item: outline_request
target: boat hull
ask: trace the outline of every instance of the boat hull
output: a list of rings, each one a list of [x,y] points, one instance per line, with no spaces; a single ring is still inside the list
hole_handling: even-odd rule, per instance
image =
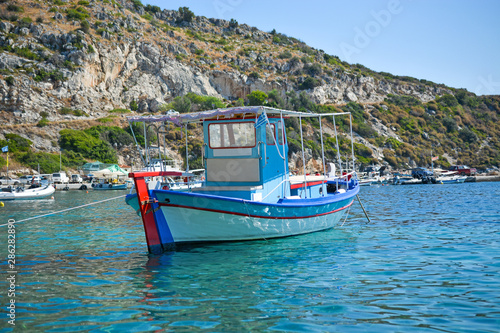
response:
[[[448,177],[438,178],[437,181],[438,183],[445,184],[464,183],[467,177],[463,176],[457,176],[455,177]]]
[[[324,197],[312,199],[283,199],[274,204],[211,195],[163,190],[151,190],[149,195],[155,203],[151,206],[150,210],[154,215],[154,226],[145,224],[146,235],[148,238],[148,227],[158,233],[157,244],[148,243],[151,252],[163,251],[172,244],[209,242],[254,240],[285,237],[309,233],[334,228],[352,204],[355,196],[359,190],[359,185],[343,194],[328,195]],[[130,194],[125,201],[140,213],[139,201],[136,194]]]
[[[95,190],[126,190],[127,188],[127,184],[95,184],[96,186],[91,187]],[[103,186],[98,186],[101,185]]]
[[[55,191],[55,188],[51,185],[46,186],[38,188],[30,189],[26,189],[18,191],[10,192],[0,192],[0,201],[15,200],[29,200],[40,199],[45,198],[52,195]]]

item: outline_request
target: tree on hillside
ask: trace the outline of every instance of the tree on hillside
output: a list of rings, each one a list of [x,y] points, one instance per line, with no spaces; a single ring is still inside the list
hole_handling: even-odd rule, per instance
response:
[[[248,94],[247,97],[250,106],[257,106],[264,105],[268,96],[267,94],[259,90],[255,90]]]
[[[285,102],[281,97],[279,92],[275,89],[274,89],[268,93],[268,105],[272,107],[283,108],[285,108]]]
[[[189,23],[192,22],[195,16],[193,12],[190,9],[189,11],[189,7],[180,7],[178,11],[179,11],[180,16],[177,21],[177,23],[180,23],[184,21]]]
[[[477,135],[471,130],[467,128],[464,128],[460,130],[458,135],[464,142],[468,143],[472,143],[476,141],[477,141]]]
[[[238,27],[238,21],[233,18],[232,18],[229,23],[229,27],[231,28],[235,28]]]
[[[454,95],[448,94],[444,94],[444,95],[436,99],[436,101],[440,103],[444,106],[453,107],[458,105],[459,104],[457,100]]]
[[[299,89],[302,90],[306,90],[313,89],[316,87],[321,85],[321,83],[319,80],[312,77],[308,77],[299,85]]]
[[[186,96],[177,96],[172,103],[174,110],[179,112],[180,113],[187,113],[191,111],[191,100]]]

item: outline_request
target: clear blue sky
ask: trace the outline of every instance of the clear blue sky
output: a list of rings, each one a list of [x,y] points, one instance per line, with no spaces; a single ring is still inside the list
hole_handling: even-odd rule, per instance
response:
[[[301,40],[313,47],[338,56],[344,61],[361,64],[373,70],[425,79],[457,88],[464,88],[479,95],[500,94],[500,0],[386,0],[382,1],[366,0],[350,1],[331,0],[305,1],[293,0],[281,1],[265,0],[142,0],[143,4],[157,5],[163,9],[175,9],[186,6],[197,15],[209,18],[236,19],[240,24],[245,23],[264,31],[276,31]]]

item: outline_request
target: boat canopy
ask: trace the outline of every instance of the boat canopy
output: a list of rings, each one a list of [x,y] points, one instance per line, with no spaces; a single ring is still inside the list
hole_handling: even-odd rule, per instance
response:
[[[192,113],[178,114],[180,113],[172,113],[164,115],[154,116],[136,116],[127,118],[130,123],[135,122],[143,122],[147,123],[160,122],[171,122],[180,126],[180,125],[188,123],[197,122],[207,119],[222,118],[228,119],[236,115],[242,115],[244,119],[246,115],[257,116],[263,113],[270,115],[270,114],[281,115],[284,117],[316,117],[333,116],[351,114],[347,112],[339,113],[319,113],[301,112],[277,109],[275,108],[260,106],[247,106],[243,107],[235,107],[211,110]]]

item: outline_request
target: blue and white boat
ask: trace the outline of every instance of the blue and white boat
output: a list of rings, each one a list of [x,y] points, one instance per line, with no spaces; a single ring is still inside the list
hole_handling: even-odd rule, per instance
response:
[[[94,179],[91,185],[91,187],[95,190],[127,190],[128,186],[126,182],[122,182],[120,183],[111,181],[107,179]]]
[[[349,209],[359,191],[359,185],[355,171],[339,170],[342,175],[338,177],[325,172],[320,176],[306,176],[305,167],[303,176],[290,176],[288,165],[288,148],[284,123],[286,119],[293,117],[301,118],[312,117],[320,118],[341,116],[349,113],[317,114],[288,111],[264,107],[238,107],[185,114],[142,117],[130,117],[128,122],[169,122],[185,127],[187,141],[187,124],[197,123],[203,126],[204,144],[202,150],[202,159],[205,170],[205,178],[202,187],[194,187],[186,191],[176,191],[168,188],[148,189],[147,180],[151,177],[189,176],[189,164],[186,172],[150,171],[129,173],[134,181],[136,192],[128,195],[125,201],[142,216],[149,252],[155,253],[173,249],[176,244],[267,239],[297,235],[328,229],[336,226]],[[323,171],[326,162],[323,157]]]

